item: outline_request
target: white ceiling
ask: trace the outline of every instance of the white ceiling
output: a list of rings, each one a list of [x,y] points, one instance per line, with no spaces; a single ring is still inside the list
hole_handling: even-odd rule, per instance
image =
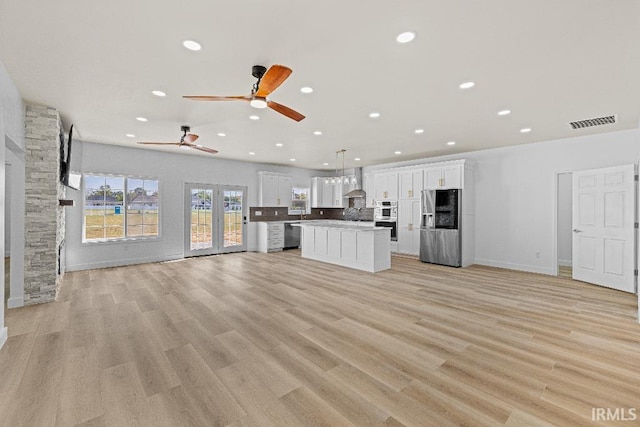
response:
[[[219,150],[217,157],[322,169],[336,168],[336,150],[346,149],[346,168],[639,127],[640,111],[640,2],[636,0],[495,0],[311,1],[289,0],[194,0],[174,1],[0,0],[0,58],[25,100],[58,108],[67,128],[73,123],[82,140],[139,147],[135,141],[178,141],[182,124],[191,125],[201,144]],[[269,97],[306,115],[299,124],[271,110],[256,110],[244,102],[199,102],[182,99],[182,95],[248,95],[254,82],[251,66],[282,64],[294,69],[292,76]],[[572,131],[567,122],[617,114],[617,124]],[[399,45],[394,37],[406,30],[417,32],[415,41]],[[186,39],[194,39],[204,46],[200,52],[187,51],[181,44]],[[462,91],[457,85],[467,81],[477,82],[474,88]],[[302,86],[313,86],[314,93],[306,95],[299,91]],[[155,89],[168,93],[164,99],[150,94]],[[501,118],[496,113],[509,108],[513,114]],[[377,120],[367,117],[373,110],[382,114]],[[247,116],[258,113],[260,121],[250,121]],[[135,120],[138,116],[149,118],[145,124]],[[525,127],[533,129],[526,135],[518,131]]]

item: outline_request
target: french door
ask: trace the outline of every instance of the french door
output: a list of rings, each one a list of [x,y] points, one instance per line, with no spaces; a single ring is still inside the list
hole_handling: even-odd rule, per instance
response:
[[[185,257],[244,251],[247,251],[246,232],[247,207],[246,198],[247,187],[206,184],[198,184],[186,183],[185,188]]]
[[[573,172],[573,275],[574,279],[628,292],[635,293],[635,222],[635,165],[622,166]]]

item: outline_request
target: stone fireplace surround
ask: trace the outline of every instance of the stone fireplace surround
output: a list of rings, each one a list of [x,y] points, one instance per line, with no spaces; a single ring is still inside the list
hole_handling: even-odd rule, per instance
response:
[[[63,248],[65,229],[65,209],[59,205],[59,200],[65,199],[66,191],[60,180],[60,141],[61,119],[56,109],[44,106],[26,104],[25,129],[26,144],[25,157],[25,230],[24,267],[24,304],[29,305],[54,301],[60,286],[64,272]]]

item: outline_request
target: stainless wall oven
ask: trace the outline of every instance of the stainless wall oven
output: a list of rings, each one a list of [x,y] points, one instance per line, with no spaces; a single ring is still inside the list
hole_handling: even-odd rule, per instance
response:
[[[391,229],[391,241],[397,241],[397,224],[396,220],[376,220],[375,222],[375,226],[378,227],[387,227]]]
[[[397,221],[397,201],[375,201],[374,219],[377,221]]]

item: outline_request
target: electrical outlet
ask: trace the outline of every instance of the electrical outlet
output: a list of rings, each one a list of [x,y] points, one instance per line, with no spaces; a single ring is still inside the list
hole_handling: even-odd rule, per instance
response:
[[[536,258],[540,258],[540,252],[536,252]]]
[[[323,211],[321,209],[320,214],[321,215],[323,215]]]
[[[262,211],[255,211],[255,216],[262,216]]]
[[[278,211],[275,211],[275,216],[278,216]]]

